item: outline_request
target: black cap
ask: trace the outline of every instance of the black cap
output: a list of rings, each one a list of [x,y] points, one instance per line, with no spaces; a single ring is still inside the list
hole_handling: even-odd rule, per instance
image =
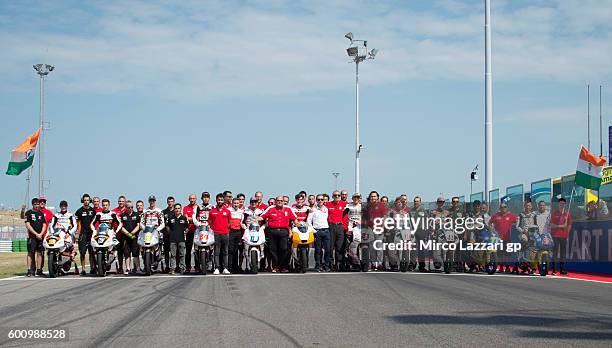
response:
[[[156,197],[154,195],[150,195],[148,199],[150,201],[156,201]]]
[[[59,203],[60,208],[61,207],[67,207],[68,205],[67,201],[63,200]]]

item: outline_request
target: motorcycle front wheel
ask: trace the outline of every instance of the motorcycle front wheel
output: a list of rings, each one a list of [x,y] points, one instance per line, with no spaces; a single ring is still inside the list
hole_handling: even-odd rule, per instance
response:
[[[251,273],[256,274],[258,273],[259,265],[259,254],[257,250],[253,249],[251,249],[249,254],[250,262]]]
[[[308,249],[307,247],[303,247],[301,248],[300,249],[300,255],[299,257],[301,265],[301,271],[302,273],[306,273],[308,265]]]
[[[360,267],[362,272],[368,272],[370,260],[369,259],[369,247],[362,247],[360,251]]]
[[[96,254],[97,274],[100,277],[104,277],[106,268],[105,261],[105,257],[104,252],[100,251],[99,250]]]
[[[541,276],[546,276],[548,273],[548,253],[543,253],[541,257],[540,268],[539,272]]]
[[[55,278],[57,275],[56,259],[56,255],[54,251],[49,251],[48,254],[48,266],[49,278]]]
[[[207,263],[208,259],[206,250],[205,249],[201,249],[199,252],[200,269],[203,275],[206,275],[207,271]]]
[[[151,251],[147,249],[145,252],[144,257],[144,261],[145,275],[150,276],[152,272],[152,256]]]
[[[492,275],[496,272],[497,265],[496,260],[496,254],[494,253],[490,253],[488,259],[487,257],[487,262],[485,265],[485,269],[487,274]]]

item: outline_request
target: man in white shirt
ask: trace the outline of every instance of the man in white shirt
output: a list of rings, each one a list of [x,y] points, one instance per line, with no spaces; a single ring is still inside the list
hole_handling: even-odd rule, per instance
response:
[[[543,201],[538,201],[538,210],[535,214],[535,223],[538,227],[539,234],[550,233],[550,213],[547,209],[546,203]]]
[[[331,238],[328,221],[328,212],[323,195],[318,194],[316,198],[316,205],[308,215],[307,222],[310,228],[316,230],[315,238],[315,270],[318,272],[327,271],[331,271]],[[325,265],[321,265],[322,257],[322,252],[324,252]]]

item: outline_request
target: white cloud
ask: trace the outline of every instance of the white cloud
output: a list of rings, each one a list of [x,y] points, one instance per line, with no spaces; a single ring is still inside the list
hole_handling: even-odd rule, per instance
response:
[[[64,14],[56,3],[47,3],[39,8],[27,8],[14,3],[7,8],[13,16],[0,18],[5,61],[0,70],[3,77],[0,87],[6,90],[22,87],[30,64],[43,59],[58,66],[53,78],[55,87],[74,92],[115,93],[130,91],[140,91],[186,102],[238,96],[282,95],[345,88],[353,81],[352,69],[346,62],[344,32],[351,30],[358,36],[369,38],[371,46],[382,49],[379,58],[367,67],[368,74],[363,83],[380,84],[409,80],[444,79],[478,81],[483,79],[483,19],[481,9],[472,2],[438,2],[429,10],[413,10],[398,2],[284,2],[248,2],[240,8],[229,2],[201,2],[161,3],[129,1],[96,3],[95,9],[73,9]],[[494,76],[497,81],[551,79],[581,84],[588,79],[605,79],[612,74],[612,67],[608,62],[612,52],[610,34],[612,19],[612,3],[562,0],[558,2],[530,4],[526,7],[513,8],[507,3],[493,3],[494,55]],[[38,10],[55,16],[41,16]]]

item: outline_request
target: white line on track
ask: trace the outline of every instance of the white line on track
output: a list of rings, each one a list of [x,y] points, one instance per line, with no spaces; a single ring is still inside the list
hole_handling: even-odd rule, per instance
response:
[[[92,276],[83,277],[79,276],[65,276],[52,279],[48,278],[41,278],[46,280],[57,281],[80,280],[133,280],[154,279],[187,278],[199,278],[204,279],[212,277],[214,278],[237,277],[266,277],[281,276],[285,277],[290,276],[342,276],[361,275],[392,274],[406,276],[433,276],[438,275],[443,277],[452,276],[462,276],[483,277],[493,279],[502,277],[509,278],[536,279],[564,279],[591,282],[606,284],[612,284],[612,282],[601,281],[597,280],[573,278],[556,276],[548,276],[544,277],[540,276],[516,275],[512,274],[497,274],[489,276],[484,274],[464,273],[450,273],[452,274],[408,272],[404,273],[396,272],[372,272],[364,273],[360,272],[322,273],[310,272],[305,274],[295,273],[260,273],[256,275],[250,274],[216,275],[169,275],[133,276],[127,276],[111,274],[103,278]],[[14,277],[0,279],[0,281],[6,280],[7,281],[27,278],[24,276],[16,276]],[[40,277],[35,277],[31,279],[40,279]]]

